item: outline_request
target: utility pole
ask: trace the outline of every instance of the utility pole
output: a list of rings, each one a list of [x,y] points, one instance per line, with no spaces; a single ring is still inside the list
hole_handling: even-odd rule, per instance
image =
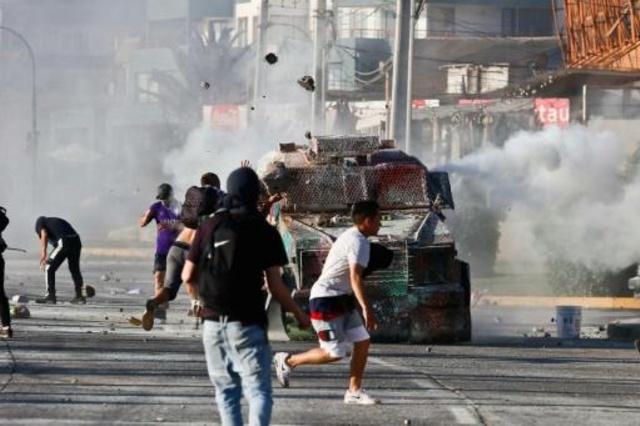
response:
[[[314,11],[312,8],[313,36],[313,76],[315,83],[315,89],[312,95],[312,106],[311,110],[312,120],[312,133],[324,134],[325,130],[325,102],[324,104],[326,86],[325,71],[326,33],[327,23],[327,17],[326,0],[316,0],[316,6]]]
[[[36,73],[36,61],[34,52],[31,46],[25,37],[17,31],[9,27],[4,26],[0,26],[0,31],[5,31],[11,34],[21,41],[25,46],[29,56],[31,64],[32,87],[31,96],[31,130],[28,136],[28,148],[32,154],[32,170],[33,204],[35,205],[37,195],[36,190],[38,178],[38,164],[39,142],[39,138],[37,114],[37,89],[36,84],[37,80]]]
[[[260,99],[262,93],[263,83],[264,54],[267,40],[267,31],[269,20],[269,0],[261,0],[259,16],[259,25],[258,34],[254,34],[254,43],[256,47],[256,56],[255,71],[253,93],[253,105],[256,106]]]
[[[407,56],[407,66],[406,89],[407,97],[405,118],[406,116],[405,125],[405,138],[406,142],[405,144],[407,153],[412,153],[412,139],[411,135],[412,119],[412,92],[414,48],[415,28],[415,24],[418,19],[418,15],[414,14],[415,8],[415,0],[409,1],[411,14],[409,21],[409,44]]]
[[[383,62],[380,62],[379,67],[381,73],[384,73],[385,79],[385,128],[384,135],[385,139],[390,139],[390,135],[391,131],[390,129],[391,115],[391,72],[392,64]]]
[[[410,149],[411,98],[413,39],[415,0],[397,0],[395,42],[393,64],[392,105],[390,137],[395,140],[399,147],[406,149],[408,153]]]

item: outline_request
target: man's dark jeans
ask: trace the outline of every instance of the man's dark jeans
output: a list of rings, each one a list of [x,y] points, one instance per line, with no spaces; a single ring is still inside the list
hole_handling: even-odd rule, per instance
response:
[[[70,273],[71,273],[77,297],[81,295],[83,284],[83,279],[80,270],[80,258],[82,245],[79,236],[68,238],[63,238],[58,241],[56,247],[51,254],[47,262],[46,271],[46,289],[48,294],[55,295],[56,291],[55,282],[55,273],[62,263],[67,260]]]

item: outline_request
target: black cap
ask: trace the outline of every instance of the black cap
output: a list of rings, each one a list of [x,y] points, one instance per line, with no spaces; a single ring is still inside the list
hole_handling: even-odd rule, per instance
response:
[[[167,183],[163,183],[158,186],[156,199],[161,200],[169,200],[172,194],[173,190],[171,185]]]

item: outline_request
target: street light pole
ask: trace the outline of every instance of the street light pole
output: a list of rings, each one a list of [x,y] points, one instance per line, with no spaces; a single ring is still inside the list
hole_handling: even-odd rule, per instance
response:
[[[397,146],[410,152],[410,139],[411,87],[411,59],[413,44],[413,16],[415,9],[415,0],[397,0],[396,13],[396,25],[393,64],[392,103],[390,131],[390,137],[396,140]]]
[[[313,76],[315,83],[315,91],[312,93],[311,124],[313,134],[325,134],[325,93],[326,89],[325,84],[326,80],[325,76],[326,58],[326,39],[327,17],[327,4],[326,0],[316,0],[315,8],[312,12],[313,32]]]
[[[35,188],[37,174],[38,140],[37,117],[37,100],[36,77],[36,64],[35,55],[31,46],[24,36],[17,31],[9,27],[4,26],[0,26],[0,30],[5,31],[13,35],[23,43],[27,50],[31,61],[32,75],[32,87],[31,106],[32,114],[31,131],[28,137],[29,147],[32,151],[33,170],[33,187]]]
[[[256,57],[253,94],[253,107],[257,106],[262,94],[264,77],[263,74],[264,61],[263,56],[265,52],[267,40],[267,32],[269,25],[269,0],[261,0],[260,5],[258,35],[254,34],[254,43],[256,47]]]

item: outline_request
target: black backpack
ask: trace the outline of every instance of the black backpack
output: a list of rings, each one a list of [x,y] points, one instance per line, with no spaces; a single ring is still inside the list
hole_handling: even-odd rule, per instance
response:
[[[8,225],[9,224],[9,220],[6,214],[6,210],[5,208],[0,206],[0,233],[4,231]]]
[[[215,211],[219,203],[219,190],[213,187],[207,186],[202,187],[192,186],[187,191],[185,195],[185,201],[181,208],[180,218],[183,224],[187,227],[193,229],[198,228],[200,218],[211,214]]]
[[[238,266],[236,262],[238,245],[238,228],[239,224],[225,209],[216,213],[213,217],[214,224],[211,237],[202,253],[198,269],[199,296],[204,305],[218,311],[219,314],[227,314],[226,309],[233,309],[239,298],[237,293],[239,289],[234,284]]]

